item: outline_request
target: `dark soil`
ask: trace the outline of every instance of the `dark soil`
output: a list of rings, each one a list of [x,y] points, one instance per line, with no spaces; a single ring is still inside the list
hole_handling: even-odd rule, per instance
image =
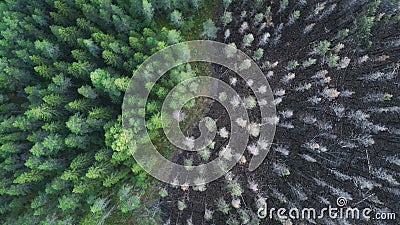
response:
[[[264,162],[256,171],[248,172],[248,163],[243,165],[238,164],[231,171],[243,186],[242,207],[257,213],[256,199],[261,196],[267,198],[268,205],[272,207],[295,207],[299,208],[312,207],[319,209],[327,207],[327,202],[334,207],[338,197],[352,196],[347,205],[361,208],[370,207],[376,211],[381,211],[400,212],[400,190],[398,185],[385,179],[382,174],[378,175],[376,171],[385,171],[398,181],[400,180],[400,165],[389,163],[386,159],[391,156],[399,157],[400,141],[400,112],[378,114],[371,111],[376,108],[400,106],[400,77],[397,70],[393,79],[373,82],[364,81],[359,78],[377,71],[388,73],[393,70],[393,65],[400,62],[400,47],[387,44],[400,35],[399,30],[375,28],[371,39],[375,44],[369,50],[361,50],[351,36],[341,42],[346,46],[339,54],[342,59],[345,55],[351,59],[350,65],[344,69],[330,68],[319,61],[315,65],[305,68],[300,66],[292,71],[297,77],[289,84],[282,84],[281,78],[288,73],[286,66],[288,61],[295,59],[300,63],[311,56],[312,46],[320,40],[330,40],[333,48],[340,41],[335,38],[338,31],[352,26],[351,15],[358,15],[366,5],[359,3],[349,8],[337,1],[338,5],[334,13],[320,19],[307,19],[303,15],[294,25],[286,26],[288,15],[297,8],[305,15],[315,9],[315,1],[310,1],[304,6],[293,4],[282,13],[278,13],[280,1],[272,1],[272,17],[275,27],[266,28],[263,32],[270,32],[272,38],[276,35],[275,28],[281,23],[285,24],[279,43],[268,43],[264,48],[264,57],[257,63],[262,67],[264,61],[279,62],[278,66],[271,69],[263,68],[266,75],[269,70],[274,70],[274,76],[268,80],[273,91],[281,88],[287,91],[283,100],[276,108],[279,113],[289,109],[294,111],[294,116],[289,119],[282,118],[278,125],[271,150]],[[185,224],[191,219],[194,224],[226,224],[229,218],[236,218],[240,221],[237,211],[231,207],[230,215],[224,215],[216,210],[216,200],[221,196],[230,204],[232,198],[227,190],[225,180],[223,177],[207,185],[207,191],[201,192],[168,187],[168,196],[163,201],[163,219],[171,224]],[[248,21],[250,28],[245,32],[254,34],[254,43],[259,43],[260,34],[258,26],[250,23],[256,11],[250,2],[246,4],[234,3],[227,9],[233,13],[234,21],[219,31],[218,41],[229,43],[234,42],[240,48],[243,36],[238,30],[243,21]],[[311,91],[301,92],[295,90],[301,84],[315,82],[312,77],[317,71],[328,69],[331,80],[326,86],[341,91],[349,90],[355,93],[349,97],[340,97],[330,100],[320,96],[325,86],[313,85]],[[230,78],[237,76],[238,82],[233,88],[242,96],[247,96],[252,94],[245,81],[232,72],[214,64],[215,72],[214,76],[228,83]],[[400,224],[399,221],[329,220],[320,219],[316,221],[293,221],[293,224]],[[229,118],[225,109],[217,102],[213,102],[204,115],[218,120],[217,127],[230,127]],[[387,127],[386,131],[375,132],[362,127],[349,116],[358,110],[369,114],[368,122]],[[370,93],[392,93],[392,100],[370,103],[362,100]],[[175,162],[182,163],[184,158],[192,156],[194,160],[194,165],[204,163],[197,155],[184,152],[173,157]],[[311,141],[319,143],[328,149],[325,153],[304,147],[304,144]],[[275,163],[284,164],[290,171],[290,175],[283,176],[274,172]],[[370,189],[362,188],[356,183],[360,176],[376,184]],[[375,141],[373,145],[363,145],[355,139],[368,134]],[[250,109],[249,114],[252,122],[261,122],[260,111]],[[205,221],[204,216],[205,208],[215,210],[212,222]],[[312,32],[307,35],[303,35],[303,28],[312,22],[316,23]],[[214,154],[227,142],[218,136],[215,140],[216,146]],[[255,193],[248,188],[249,179],[259,184],[259,190]],[[334,106],[344,106],[344,116],[339,117],[334,111]],[[312,96],[322,97],[320,104],[314,105],[307,101]],[[178,211],[177,200],[184,200],[187,206],[186,210]],[[286,156],[275,150],[280,146],[287,147],[290,153]],[[260,224],[283,224],[276,220],[263,219]],[[250,55],[259,47],[255,44],[251,48],[240,49]],[[370,59],[367,63],[359,64],[357,59],[368,54]],[[308,124],[303,121],[308,115],[316,118],[316,123]],[[353,142],[357,146],[353,148],[343,147],[343,142]],[[227,29],[231,29],[231,36],[225,41],[223,32]],[[317,161],[313,163],[303,159],[306,153]],[[189,135],[199,135],[198,127],[194,126]],[[281,127],[282,122],[290,122],[295,128]],[[249,15],[243,20],[239,18],[245,9]],[[332,127],[325,129],[320,127],[325,122]],[[249,161],[251,157],[246,150],[245,156]],[[253,143],[258,140],[251,137],[249,143]],[[381,56],[389,56],[384,61]],[[327,5],[332,5],[336,1],[332,1]]]

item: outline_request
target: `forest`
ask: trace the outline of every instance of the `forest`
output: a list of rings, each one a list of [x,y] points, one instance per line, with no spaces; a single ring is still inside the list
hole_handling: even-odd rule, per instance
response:
[[[0,224],[8,225],[37,224],[73,224],[196,225],[208,224],[212,225],[313,224],[334,225],[367,224],[400,225],[400,0],[96,0],[2,0],[0,7]],[[134,160],[123,124],[123,101],[133,75],[148,58],[170,46],[191,40],[213,40],[230,46],[224,53],[228,59],[236,50],[247,54],[260,69],[271,87],[276,116],[264,118],[260,110],[265,101],[256,98],[258,92],[266,92],[264,86],[256,89],[257,82],[244,79],[232,70],[218,64],[202,62],[185,63],[170,70],[152,86],[145,108],[146,128],[153,143],[164,157],[187,168],[209,162],[217,158],[235,159],[238,163],[222,177],[210,183],[194,185],[167,184],[154,178]],[[164,134],[161,108],[170,91],[182,81],[203,76],[218,78],[234,89],[240,98],[229,98],[222,92],[217,100],[201,97],[187,103],[176,116],[180,126],[189,139],[200,136],[199,120],[208,116],[207,129],[217,134],[211,144],[196,153],[172,145]],[[283,218],[275,214],[268,218],[260,218],[257,210],[267,205],[272,207],[320,209],[329,205],[337,206],[341,197],[349,207],[372,208],[372,218]],[[249,131],[250,135],[244,155],[235,155],[226,142],[234,135],[232,131],[236,125]],[[260,138],[260,129],[266,125],[276,126],[274,139],[270,144]],[[243,105],[250,119],[230,118],[226,105],[236,108]],[[268,148],[268,155],[256,170],[249,170],[249,160]],[[244,70],[249,67],[244,61],[239,67]],[[378,220],[377,215],[387,215]]]

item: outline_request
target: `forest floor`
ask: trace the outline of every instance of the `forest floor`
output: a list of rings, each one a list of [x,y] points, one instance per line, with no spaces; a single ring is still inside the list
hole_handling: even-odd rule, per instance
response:
[[[333,201],[336,197],[328,192],[336,187],[338,192],[345,190],[349,191],[360,207],[366,207],[376,203],[374,199],[369,202],[365,201],[366,193],[356,189],[351,179],[341,177],[336,171],[342,171],[351,176],[372,177],[370,165],[396,172],[397,167],[382,161],[382,155],[390,155],[398,152],[399,142],[385,135],[373,135],[375,143],[371,150],[361,148],[357,149],[341,148],[338,139],[348,137],[363,133],[362,128],[352,125],[348,118],[338,117],[332,106],[337,105],[342,105],[355,110],[367,110],[369,106],[359,101],[369,93],[375,91],[399,94],[393,82],[379,82],[367,87],[364,82],[356,78],[361,74],[368,74],[379,68],[384,68],[389,62],[379,62],[380,58],[376,57],[375,63],[358,65],[353,63],[351,68],[344,70],[330,70],[330,84],[341,90],[350,90],[355,93],[349,98],[343,98],[317,106],[307,105],[308,99],[319,94],[314,91],[299,93],[293,88],[310,80],[307,75],[316,73],[316,68],[312,67],[308,69],[298,68],[293,71],[296,75],[296,80],[286,91],[287,99],[276,108],[280,111],[288,108],[296,110],[300,115],[298,120],[293,120],[292,124],[296,129],[289,129],[277,126],[273,147],[290,144],[290,156],[286,158],[276,151],[271,151],[258,169],[250,173],[246,163],[237,165],[231,170],[240,184],[248,184],[249,180],[258,184],[260,189],[269,189],[273,197],[267,202],[275,207],[283,207],[288,203],[286,198],[301,199],[304,188],[307,195],[306,200],[301,200],[301,204],[310,207],[320,208],[321,196],[327,196]],[[168,221],[172,224],[187,224],[189,220],[195,224],[208,224],[204,217],[206,209],[214,211],[213,224],[225,224],[233,215],[220,213],[215,206],[218,198],[222,196],[226,199],[232,199],[226,188],[226,181],[223,177],[207,185],[207,190],[203,192],[195,191],[191,189],[183,190],[179,187],[167,186],[168,196],[163,199],[162,204],[163,221]],[[301,62],[310,57],[310,47],[307,43],[315,43],[319,40],[330,39],[332,33],[327,31],[327,27],[339,27],[332,25],[336,22],[332,18],[316,24],[314,29],[322,32],[313,32],[305,37],[302,30],[307,24],[301,21],[290,27],[290,32],[283,32],[281,38],[279,46],[268,49],[268,60],[272,62],[286,62],[291,59],[295,59]],[[229,84],[234,77],[238,80],[234,88],[242,98],[253,94],[244,80],[231,71],[213,64],[213,76],[218,78]],[[304,158],[304,143],[306,139],[311,137],[322,141],[332,151],[316,159],[317,163],[307,163]],[[230,119],[227,112],[221,104],[213,101],[205,111],[205,115],[217,121],[217,127],[224,127],[230,131]],[[328,121],[332,122],[331,134],[337,135],[322,134],[320,129],[306,125],[303,120],[309,113],[322,121]],[[392,194],[377,187],[372,188],[373,195],[394,211],[399,208],[396,198],[392,198]],[[260,195],[245,187],[241,196],[241,203],[256,214],[258,206],[255,201]],[[377,121],[381,124],[396,125],[399,120],[398,115],[394,114],[375,115],[371,115],[371,121]],[[205,162],[198,155],[185,152],[173,155],[173,161],[182,165],[185,158],[194,158],[194,166]],[[346,48],[340,53],[353,58],[360,57],[364,54],[354,42],[346,42]],[[210,160],[218,158],[218,150],[226,145],[227,140],[217,136],[215,140],[215,147]],[[276,165],[285,163],[288,168],[296,168],[288,174],[275,175]],[[260,123],[261,119],[259,110],[248,110],[250,121]],[[272,89],[282,86],[281,77],[276,75],[268,80]],[[241,36],[234,32],[230,37],[229,41],[238,44],[242,42]],[[200,133],[198,128],[195,124],[189,131],[188,136],[198,137]],[[226,42],[224,35],[224,29],[219,29],[217,41]],[[241,5],[235,5],[231,7],[234,14],[239,15],[242,10]],[[315,178],[322,178],[329,186],[317,186]],[[282,74],[288,73],[284,66],[279,66],[275,73]],[[238,24],[233,23],[225,27],[235,31],[239,29]],[[182,210],[178,209],[178,201],[186,202],[186,209]],[[258,34],[258,28],[250,26],[249,33]],[[244,52],[251,56],[256,48],[249,48]],[[283,224],[278,220],[270,220],[267,224]],[[389,58],[390,62],[395,63],[398,58],[398,53],[397,57]],[[309,221],[300,221],[295,224],[309,224]],[[383,46],[376,46],[375,50],[371,50],[372,54],[380,54],[373,52]],[[381,102],[378,107],[387,106],[387,102]],[[251,156],[247,151],[244,156],[250,160]],[[250,142],[256,142],[258,138],[250,138]],[[213,18],[220,18],[222,14],[216,14]],[[281,21],[278,15],[273,21]],[[322,65],[318,70],[326,69]],[[361,222],[367,225],[371,222]],[[226,202],[230,205],[230,200]]]

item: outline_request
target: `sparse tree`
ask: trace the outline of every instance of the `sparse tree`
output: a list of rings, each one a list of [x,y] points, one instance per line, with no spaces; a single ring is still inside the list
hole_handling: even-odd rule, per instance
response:
[[[223,3],[225,10],[229,7],[232,2],[232,0],[223,0]]]
[[[253,34],[246,34],[248,35],[244,35],[242,43],[243,45],[243,47],[247,47],[251,46],[252,42],[254,41],[254,37]]]
[[[292,14],[290,14],[289,18],[288,25],[291,25],[300,18],[300,12],[299,10],[295,10]]]
[[[228,11],[225,11],[221,18],[221,21],[224,27],[232,21],[232,13]]]
[[[260,48],[258,48],[254,53],[253,57],[255,60],[259,60],[263,57],[264,53],[264,49]]]
[[[213,21],[211,19],[207,19],[203,24],[203,36],[210,39],[215,39],[217,37],[216,34],[218,29],[215,25]]]
[[[170,15],[170,19],[172,24],[178,28],[182,26],[183,19],[182,18],[182,14],[181,12],[177,10],[173,10]]]
[[[325,40],[322,40],[324,41],[320,41],[318,44],[317,43],[314,47],[313,53],[316,54],[323,56],[330,50],[331,43],[329,41]]]
[[[154,9],[151,3],[147,0],[142,0],[142,7],[143,13],[148,21],[149,21],[153,18],[154,14]]]

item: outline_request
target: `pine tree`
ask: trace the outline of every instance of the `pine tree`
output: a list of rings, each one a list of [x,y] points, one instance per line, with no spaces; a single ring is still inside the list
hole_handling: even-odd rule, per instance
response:
[[[146,0],[142,0],[142,7],[143,13],[147,20],[150,21],[153,17],[154,13],[154,9],[151,3],[150,3]]]
[[[182,26],[182,13],[177,10],[175,10],[171,12],[170,17],[171,23],[178,28]]]
[[[218,30],[214,23],[210,18],[203,23],[203,36],[210,39],[215,39],[216,37],[217,30]]]

